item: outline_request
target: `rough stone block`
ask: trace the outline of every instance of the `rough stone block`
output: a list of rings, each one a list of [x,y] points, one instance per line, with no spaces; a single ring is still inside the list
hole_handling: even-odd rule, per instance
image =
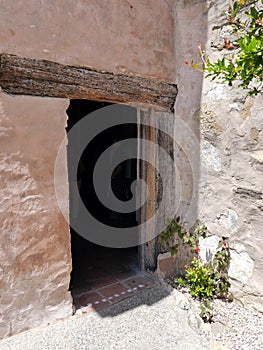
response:
[[[199,240],[199,246],[200,250],[199,255],[202,262],[206,264],[211,262],[213,259],[216,253],[218,248],[218,245],[220,238],[217,236],[214,235],[206,238],[202,238],[202,236]]]
[[[230,278],[234,279],[240,282],[244,285],[248,282],[249,278],[252,276],[254,267],[254,263],[253,261],[249,256],[245,249],[245,247],[240,244],[239,243],[236,247],[235,245],[235,250],[231,250],[231,258],[229,270],[229,274]]]
[[[176,256],[171,256],[171,253],[169,252],[165,252],[167,253],[160,254],[158,255],[157,268],[157,273],[158,277],[162,279],[165,279],[169,278],[178,273],[177,268],[176,260]]]

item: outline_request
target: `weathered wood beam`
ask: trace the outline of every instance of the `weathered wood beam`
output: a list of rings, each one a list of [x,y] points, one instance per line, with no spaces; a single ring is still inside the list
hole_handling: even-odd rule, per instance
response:
[[[114,74],[109,72],[95,70],[88,67],[74,66],[65,65],[55,62],[21,57],[9,54],[0,54],[0,85],[3,91],[9,94],[29,95],[38,96],[77,99],[85,99],[118,103],[125,103],[135,105],[142,105],[148,107],[152,107],[170,112],[173,108],[178,89],[175,85],[153,79],[145,78],[132,75]]]

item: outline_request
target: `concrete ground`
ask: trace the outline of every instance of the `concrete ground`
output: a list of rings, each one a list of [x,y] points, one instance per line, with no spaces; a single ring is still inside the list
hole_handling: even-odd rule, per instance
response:
[[[123,349],[150,350],[160,349],[169,350],[211,350],[212,338],[209,327],[203,324],[197,313],[192,308],[186,297],[177,291],[170,292],[167,288],[157,285],[138,294],[133,295],[115,304],[101,310],[84,315],[75,315],[65,320],[57,322],[51,325],[25,332],[15,336],[0,341],[0,350],[82,350],[86,349],[97,350]]]

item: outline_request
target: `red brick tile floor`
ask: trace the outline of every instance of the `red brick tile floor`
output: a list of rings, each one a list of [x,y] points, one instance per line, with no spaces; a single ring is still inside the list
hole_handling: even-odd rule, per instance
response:
[[[98,280],[98,285],[94,280],[91,287],[87,284],[88,287],[86,291],[83,288],[82,291],[77,291],[73,292],[74,303],[76,310],[80,309],[84,312],[88,312],[101,309],[111,304],[113,304],[123,299],[140,292],[157,284],[157,282],[141,272],[132,272],[128,278],[124,278],[123,274],[119,279],[118,272],[117,274],[103,280]]]
[[[140,271],[135,250],[110,250],[110,252],[105,249],[95,250],[85,258],[82,257],[75,269],[75,275],[73,275],[73,279],[71,287],[74,305],[76,310],[81,309],[83,313],[87,313],[98,310],[115,303],[123,299],[140,292],[157,284],[157,282],[145,274]]]

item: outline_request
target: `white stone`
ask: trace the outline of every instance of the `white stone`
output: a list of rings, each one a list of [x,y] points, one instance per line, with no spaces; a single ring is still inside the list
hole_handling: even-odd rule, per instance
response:
[[[237,250],[232,250],[231,253],[231,258],[230,265],[228,273],[229,273],[229,277],[238,281],[242,283],[242,284],[246,284],[251,276],[252,276],[254,268],[254,261],[250,258],[248,254],[245,250],[245,247],[240,244],[236,245]]]
[[[263,312],[263,299],[261,296],[257,295],[246,295],[241,298],[240,299],[240,300],[245,307],[251,308],[255,310],[260,311],[262,314]]]
[[[199,240],[199,246],[200,250],[199,255],[202,262],[206,264],[212,261],[217,251],[219,240],[220,242],[220,238],[218,236],[214,235],[206,238],[202,238],[202,236]]]
[[[223,99],[227,99],[228,97],[226,90],[225,85],[221,84],[217,84],[207,93],[207,97],[208,99],[217,101]]]
[[[232,109],[239,111],[240,109],[240,105],[237,103],[233,103],[229,104],[229,107]]]
[[[235,233],[238,229],[239,225],[238,224],[238,216],[236,212],[234,210],[230,209],[225,209],[220,215],[218,220],[220,225],[224,227],[224,228],[232,233]]]
[[[184,310],[189,310],[190,308],[190,303],[186,295],[181,292],[178,291],[174,289],[172,292],[173,295],[175,299],[175,301],[178,306],[179,307]]]
[[[203,141],[201,149],[201,152],[203,156],[205,161],[206,161],[207,165],[212,166],[214,170],[218,172],[222,170],[221,159],[219,154],[219,150],[210,143],[206,141]]]
[[[256,151],[250,154],[251,156],[252,157],[256,160],[261,163],[263,163],[263,150],[258,150],[260,151]]]
[[[200,317],[196,314],[192,312],[189,312],[188,319],[188,324],[194,329],[200,329],[202,326],[203,322],[201,318],[202,317]]]

